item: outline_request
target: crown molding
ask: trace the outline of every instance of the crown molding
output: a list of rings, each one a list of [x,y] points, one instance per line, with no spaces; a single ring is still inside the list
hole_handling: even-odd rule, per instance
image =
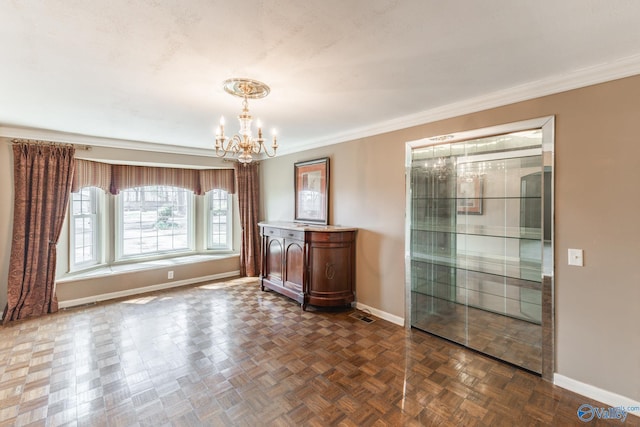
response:
[[[335,144],[400,130],[498,107],[602,83],[640,74],[640,54],[581,69],[571,72],[493,92],[487,94],[382,122],[375,125],[358,128],[350,131],[329,136],[306,141],[289,149],[281,149],[280,154],[289,154]]]
[[[102,147],[133,150],[144,151],[201,156],[215,157],[213,149],[209,149],[139,141],[110,138],[35,128],[14,126],[0,125],[0,137],[37,140],[53,142],[75,144],[89,147]]]

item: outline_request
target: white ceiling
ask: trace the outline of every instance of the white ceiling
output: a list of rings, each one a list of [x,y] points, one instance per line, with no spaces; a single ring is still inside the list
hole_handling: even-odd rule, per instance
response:
[[[613,78],[640,73],[640,1],[632,0],[236,0],[3,0],[0,5],[0,126],[43,129],[94,136],[207,149],[213,145],[213,133],[221,114],[225,116],[229,133],[238,129],[233,117],[239,113],[242,101],[223,92],[221,83],[229,77],[247,77],[263,81],[272,87],[268,98],[250,101],[251,112],[265,123],[265,128],[277,127],[282,151],[339,141],[424,122],[449,106],[463,105],[512,93],[537,95]]]

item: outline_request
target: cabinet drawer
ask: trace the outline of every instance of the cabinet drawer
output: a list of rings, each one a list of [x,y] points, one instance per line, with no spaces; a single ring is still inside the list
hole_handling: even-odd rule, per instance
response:
[[[283,237],[289,239],[301,240],[302,242],[304,239],[304,231],[298,231],[286,229],[282,229],[280,230],[282,238]]]
[[[311,236],[311,241],[316,242],[351,242],[354,238],[354,232],[313,232]]]
[[[304,241],[304,231],[298,230],[292,230],[283,228],[267,227],[262,227],[262,235],[270,237],[279,238],[284,238]]]
[[[263,227],[262,232],[263,236],[276,237],[282,237],[281,234],[284,230],[278,228],[268,227]]]

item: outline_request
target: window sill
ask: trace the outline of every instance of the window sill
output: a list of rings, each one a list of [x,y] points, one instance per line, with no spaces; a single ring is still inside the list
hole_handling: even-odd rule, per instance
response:
[[[113,276],[137,271],[150,270],[181,265],[191,264],[235,257],[239,255],[238,253],[227,253],[223,254],[201,254],[178,257],[119,264],[114,264],[83,271],[67,273],[61,277],[56,279],[56,283],[65,283],[99,277]]]

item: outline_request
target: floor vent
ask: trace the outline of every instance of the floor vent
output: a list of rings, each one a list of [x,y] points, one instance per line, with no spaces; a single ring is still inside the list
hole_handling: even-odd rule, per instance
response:
[[[369,317],[365,314],[357,312],[354,312],[349,315],[349,316],[356,319],[360,320],[367,323],[373,323],[375,320]]]

